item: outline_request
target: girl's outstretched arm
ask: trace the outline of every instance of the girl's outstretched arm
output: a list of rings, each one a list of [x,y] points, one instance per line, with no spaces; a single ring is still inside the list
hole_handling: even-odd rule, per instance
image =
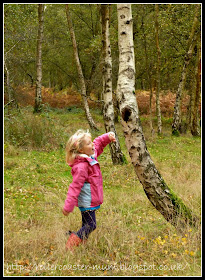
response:
[[[95,154],[97,157],[102,153],[104,148],[111,142],[115,142],[116,141],[115,138],[115,134],[113,132],[110,132],[106,133],[94,139],[93,144],[94,142],[95,150]]]

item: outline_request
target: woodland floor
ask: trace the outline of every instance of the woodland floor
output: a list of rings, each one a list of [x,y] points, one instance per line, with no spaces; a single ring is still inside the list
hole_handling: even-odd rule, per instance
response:
[[[75,207],[74,212],[67,217],[63,216],[62,211],[68,187],[72,180],[70,168],[65,162],[65,144],[69,136],[79,128],[89,129],[81,104],[79,94],[70,90],[53,94],[50,89],[43,89],[42,93],[44,106],[43,112],[39,114],[33,114],[33,108],[35,88],[24,87],[16,89],[16,97],[21,109],[19,113],[17,109],[9,118],[5,109],[4,131],[4,276],[201,276],[201,227],[191,228],[190,226],[179,232],[155,209],[147,198],[142,186],[135,173],[125,144],[125,140],[120,122],[116,123],[116,129],[122,150],[128,162],[124,165],[113,165],[110,155],[109,147],[105,148],[99,159],[103,177],[104,193],[104,202],[96,214],[97,220],[97,228],[90,236],[87,243],[83,246],[79,246],[73,254],[64,251],[67,238],[65,231],[70,230],[77,231],[81,224],[80,211]],[[201,138],[192,136],[190,132],[179,137],[171,136],[171,124],[175,95],[170,93],[161,95],[161,104],[163,117],[162,122],[163,127],[161,136],[150,134],[148,111],[149,97],[149,92],[136,92],[141,119],[147,147],[156,167],[167,184],[197,216],[201,216]],[[100,131],[92,133],[93,139],[104,132],[103,117],[99,108],[92,101],[91,106],[91,113]],[[153,124],[156,132],[156,117],[153,116]],[[184,111],[189,100],[184,100],[183,105]],[[154,116],[154,100],[153,96],[153,114]]]

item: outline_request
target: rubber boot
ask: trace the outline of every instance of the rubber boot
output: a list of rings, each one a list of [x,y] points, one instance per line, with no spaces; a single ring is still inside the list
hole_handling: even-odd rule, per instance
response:
[[[73,233],[72,232],[68,239],[66,245],[66,250],[68,250],[73,251],[75,247],[76,247],[84,241],[75,234]]]

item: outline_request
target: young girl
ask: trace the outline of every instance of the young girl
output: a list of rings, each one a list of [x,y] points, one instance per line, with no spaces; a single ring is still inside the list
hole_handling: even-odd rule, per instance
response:
[[[74,206],[78,206],[82,215],[82,226],[76,233],[72,232],[71,233],[66,244],[66,249],[70,250],[72,251],[74,247],[86,240],[91,232],[96,229],[96,220],[95,213],[96,209],[99,209],[103,201],[103,182],[100,167],[97,158],[103,151],[104,147],[111,142],[116,142],[115,135],[112,131],[98,137],[92,142],[90,133],[79,129],[68,141],[66,147],[66,162],[72,167],[71,172],[73,180],[69,187],[66,200],[62,211],[64,215],[67,215],[73,211]]]

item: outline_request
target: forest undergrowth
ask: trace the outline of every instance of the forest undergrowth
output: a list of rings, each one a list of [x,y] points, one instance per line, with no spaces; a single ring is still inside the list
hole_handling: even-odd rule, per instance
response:
[[[128,163],[124,165],[113,165],[108,146],[99,158],[104,182],[104,202],[101,207],[96,213],[97,221],[97,228],[90,236],[86,244],[78,247],[73,254],[65,251],[65,244],[68,237],[64,234],[68,230],[77,231],[81,224],[80,212],[76,207],[73,213],[66,217],[61,212],[67,192],[68,187],[72,180],[70,168],[65,162],[65,144],[70,135],[80,128],[89,129],[82,109],[75,107],[67,109],[54,109],[48,108],[40,114],[33,114],[32,107],[25,107],[9,117],[5,115],[4,124],[4,276],[14,276],[127,276],[201,276],[201,227],[193,228],[188,226],[182,232],[178,232],[149,202],[135,173],[126,148],[121,124],[117,122],[116,127],[122,150],[127,159]],[[149,118],[141,117],[142,124],[147,146],[154,163],[166,182],[193,212],[199,216],[201,215],[201,138],[193,136],[189,133],[177,137],[171,136],[171,119],[163,118],[163,128],[161,136],[149,133]],[[92,132],[93,139],[104,132],[103,118],[99,110],[92,109],[91,113],[99,128],[99,132]],[[155,128],[157,119],[153,118]]]

